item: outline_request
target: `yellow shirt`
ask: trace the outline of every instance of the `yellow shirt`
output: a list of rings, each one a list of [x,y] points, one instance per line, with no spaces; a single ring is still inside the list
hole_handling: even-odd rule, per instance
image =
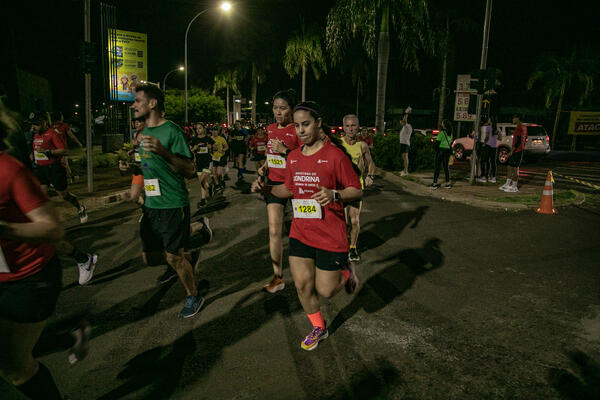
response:
[[[212,159],[216,161],[218,161],[225,155],[225,151],[224,150],[227,145],[226,139],[221,136],[213,137],[211,136],[214,141],[214,145],[212,147]]]
[[[352,145],[348,144],[344,138],[342,140],[343,145],[348,153],[351,157],[353,162],[359,169],[362,173],[364,170],[364,162],[362,148],[362,141],[357,141]],[[360,179],[362,188],[364,189],[364,181],[361,175]]]

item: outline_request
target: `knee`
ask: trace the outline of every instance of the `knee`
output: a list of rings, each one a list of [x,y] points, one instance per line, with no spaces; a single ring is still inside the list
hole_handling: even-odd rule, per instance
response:
[[[296,290],[299,296],[302,297],[308,296],[313,290],[313,283],[309,281],[297,280],[294,281],[294,282]]]
[[[273,240],[281,240],[282,230],[281,224],[276,224],[272,223],[274,224],[269,224],[269,235],[272,241]]]
[[[352,216],[351,219],[351,223],[352,227],[359,227],[360,225],[360,220],[359,216]]]
[[[167,252],[165,257],[167,262],[167,263],[175,269],[177,270],[181,268],[182,266],[183,257],[180,256],[175,254],[168,253]]]
[[[323,287],[317,286],[317,291],[321,297],[328,299],[332,298],[335,294],[335,288]]]

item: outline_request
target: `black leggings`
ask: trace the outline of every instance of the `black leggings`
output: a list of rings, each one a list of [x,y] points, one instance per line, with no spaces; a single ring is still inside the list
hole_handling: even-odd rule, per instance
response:
[[[481,177],[496,177],[497,157],[497,148],[491,147],[486,145],[482,147],[481,164]]]
[[[449,160],[450,154],[450,149],[440,148],[436,151],[435,158],[434,162],[435,166],[433,182],[437,183],[440,171],[440,168],[443,164],[445,176],[445,182],[450,182]]]

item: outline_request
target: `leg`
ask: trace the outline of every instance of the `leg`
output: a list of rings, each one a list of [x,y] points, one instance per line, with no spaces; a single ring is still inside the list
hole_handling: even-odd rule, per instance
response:
[[[282,259],[283,255],[282,242],[282,231],[284,208],[281,204],[272,203],[267,205],[267,209],[269,230],[269,245],[274,275],[281,277],[282,275]]]
[[[132,183],[130,190],[130,201],[138,204],[143,205],[144,201],[143,196],[142,198],[143,185],[133,184]]]
[[[492,148],[490,160],[490,177],[495,179],[496,178],[497,166],[497,148]]]
[[[185,289],[188,296],[197,296],[198,294],[196,287],[195,281],[191,264],[189,262],[185,257],[183,247],[174,254],[174,253],[165,252],[165,257],[167,262],[177,273]]]
[[[315,283],[316,291],[322,296],[327,299],[331,298],[341,290],[345,286],[346,280],[345,276],[341,274],[339,270],[331,271],[327,270],[323,270],[316,268],[316,276]]]
[[[438,180],[440,171],[441,158],[441,151],[442,150],[438,149],[435,154],[434,163],[434,171],[433,184],[436,184]]]
[[[351,225],[350,242],[350,248],[356,248],[358,238],[360,231],[360,214],[362,206],[362,200],[357,207],[351,206],[347,207]]]
[[[315,266],[314,259],[289,256],[290,269],[299,299],[304,311],[309,315],[319,312],[320,306],[318,296],[315,287]]]
[[[406,152],[402,154],[402,156],[404,164],[404,171],[407,175],[408,171],[409,161],[408,156],[408,152]]]
[[[445,176],[445,182],[448,183],[450,182],[450,175],[449,164],[450,150],[446,150],[443,154],[442,160]]]
[[[33,377],[38,372],[38,362],[33,358],[32,351],[45,325],[45,321],[36,323],[18,323],[0,319],[0,337],[9,342],[3,344],[3,350],[0,354],[0,373],[2,377],[15,386],[23,384]]]
[[[81,210],[81,205],[78,200],[76,196],[65,190],[63,191],[59,191],[57,190],[62,199],[73,205],[77,210]]]

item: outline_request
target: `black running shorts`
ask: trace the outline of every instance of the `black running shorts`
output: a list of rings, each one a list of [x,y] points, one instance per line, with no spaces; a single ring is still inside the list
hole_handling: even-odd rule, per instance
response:
[[[190,233],[190,208],[189,205],[185,207],[170,209],[157,209],[149,208],[144,206],[142,219],[140,223],[140,233],[143,251],[147,253],[165,250],[172,254],[177,254],[179,249],[185,248],[188,244]]]
[[[315,248],[307,245],[296,239],[289,237],[289,256],[313,259],[317,268],[328,271],[333,271],[340,270],[348,264],[348,252],[333,252]]]
[[[284,198],[279,198],[269,193],[264,195],[264,199],[267,205],[272,204],[279,204],[285,207],[289,200],[290,199]],[[267,186],[277,186],[283,184],[283,182],[281,182],[273,181],[267,178],[267,183],[266,181]]]
[[[224,156],[219,159],[220,160],[214,160],[213,158],[213,167],[223,167],[227,166],[227,156]]]
[[[409,152],[410,146],[406,144],[402,143],[400,145],[400,152],[401,154]]]
[[[39,272],[21,280],[9,282],[0,283],[0,318],[14,322],[23,323],[35,323],[47,320],[54,312],[58,297],[62,287],[62,269],[58,257],[55,255]]]
[[[519,167],[522,161],[523,156],[523,152],[521,151],[522,152],[517,152],[510,155],[507,162],[509,166],[517,168]]]
[[[57,163],[44,166],[38,166],[35,169],[35,173],[41,185],[49,186],[52,185],[56,190],[61,192],[67,190],[67,175],[66,170],[60,163]]]

